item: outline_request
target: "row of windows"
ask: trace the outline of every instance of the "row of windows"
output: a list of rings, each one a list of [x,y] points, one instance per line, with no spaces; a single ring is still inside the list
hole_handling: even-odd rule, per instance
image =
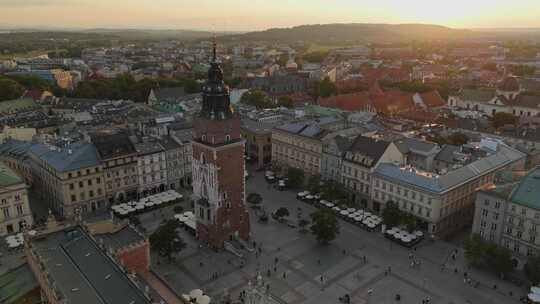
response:
[[[1,209],[2,211],[1,215],[2,214],[4,219],[10,219],[13,213],[11,213],[11,208],[9,207],[2,207]],[[18,204],[14,206],[16,213],[15,211],[16,216],[22,216],[24,213],[24,209],[22,204]]]
[[[83,180],[82,180],[78,182],[78,187],[79,189],[83,189],[85,184],[85,181]],[[87,181],[86,179],[86,184],[89,186],[92,186],[93,184],[93,179],[88,179]],[[75,188],[75,184],[74,183],[70,183],[69,185],[69,189],[72,190],[76,189]],[[96,184],[101,184],[101,178],[99,177],[98,176],[95,180]]]
[[[120,170],[116,170],[118,171],[114,171],[114,175],[118,177],[120,174]],[[125,168],[123,169],[123,173],[124,175],[128,174],[128,169],[129,168]],[[130,171],[133,173],[137,170],[136,169],[135,167],[131,167],[131,170],[129,170]],[[110,173],[112,172],[107,172],[107,177],[110,178],[113,174]]]
[[[411,199],[416,200],[418,195],[418,202],[422,202],[426,201],[428,205],[432,205],[432,198],[430,197],[425,197],[424,194],[413,191],[405,188],[401,188],[400,186],[394,186],[393,184],[384,182],[384,181],[380,183],[378,179],[376,180],[375,181],[375,187],[381,189],[390,193],[394,193],[394,189],[397,195],[400,195],[406,198],[410,198]]]
[[[83,171],[78,171],[76,172],[76,176],[79,177],[83,175],[83,172],[86,176],[87,175],[94,173],[100,172],[100,168],[98,167],[94,168],[90,168],[86,169]],[[71,171],[69,174],[68,172],[68,178],[70,179],[74,177],[74,175]]]
[[[84,191],[79,193],[79,200],[82,201],[86,200],[86,192]],[[95,194],[93,190],[89,190],[88,193],[88,198],[90,199],[94,197],[95,195]],[[73,194],[71,196],[71,202],[76,202],[77,200],[77,195]],[[102,190],[103,189],[99,188],[97,190],[97,195],[100,196],[102,195]]]
[[[523,245],[520,242],[516,241],[512,241],[508,239],[505,239],[504,244],[505,247],[509,249],[515,251],[513,252],[524,254],[528,256],[533,256],[537,254],[537,250],[531,247]]]
[[[6,205],[9,201],[9,200],[13,199],[16,202],[21,201],[22,198],[20,194],[16,194],[12,197],[9,197],[1,199],[0,204],[1,205]]]
[[[399,205],[402,210],[407,210],[411,213],[415,213],[421,216],[431,217],[432,209],[424,207],[413,202],[402,199],[398,197],[394,197],[383,192],[379,192],[378,190],[374,190],[374,199],[380,199],[385,202],[389,201],[393,201]]]

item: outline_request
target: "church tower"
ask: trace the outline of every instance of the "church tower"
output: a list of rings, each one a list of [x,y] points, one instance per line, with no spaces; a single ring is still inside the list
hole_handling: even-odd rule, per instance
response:
[[[249,216],[245,202],[245,180],[244,143],[240,135],[240,118],[233,110],[230,103],[229,87],[223,82],[223,72],[216,56],[216,45],[214,41],[212,62],[208,72],[208,79],[202,89],[202,107],[201,111],[194,121],[192,170],[193,180],[193,195],[197,225],[197,238],[215,248],[223,248],[225,241],[237,238],[248,240],[250,236]]]

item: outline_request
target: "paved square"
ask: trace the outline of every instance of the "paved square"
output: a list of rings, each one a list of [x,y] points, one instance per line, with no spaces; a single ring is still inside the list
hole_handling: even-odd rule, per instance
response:
[[[185,293],[200,287],[216,301],[226,292],[236,299],[241,291],[246,289],[248,282],[255,283],[258,273],[263,280],[258,282],[270,291],[276,303],[305,304],[319,304],[339,303],[338,298],[348,293],[355,304],[365,303],[419,303],[428,296],[436,304],[461,303],[486,303],[501,304],[520,303],[519,298],[524,292],[488,274],[468,269],[469,274],[484,284],[478,289],[463,284],[461,272],[465,267],[462,256],[451,266],[460,269],[460,274],[440,271],[440,265],[445,262],[448,253],[456,247],[441,241],[420,244],[414,255],[423,262],[421,269],[410,269],[409,250],[398,245],[392,245],[378,233],[366,231],[349,223],[340,220],[340,234],[329,246],[319,245],[310,233],[301,233],[298,229],[271,220],[267,223],[259,223],[253,209],[250,209],[252,237],[262,248],[262,254],[258,257],[251,253],[245,253],[243,260],[227,252],[215,252],[206,248],[200,248],[192,235],[182,232],[182,237],[188,243],[188,247],[180,253],[175,262],[171,264],[163,261],[158,265],[155,258],[153,268],[164,277],[176,291]],[[286,191],[281,192],[268,188],[262,174],[256,173],[247,182],[247,193],[254,192],[261,194],[265,210],[270,213],[280,207],[287,207],[294,218],[298,207],[304,215],[308,215],[316,209],[295,199],[295,193]],[[515,297],[509,297],[507,292],[495,292],[489,287],[496,283],[500,290],[512,290]],[[397,292],[403,297],[399,302],[394,299]],[[391,273],[385,273],[391,266]],[[373,294],[367,296],[371,288]],[[367,263],[362,260],[365,255]],[[321,284],[320,275],[324,278]]]

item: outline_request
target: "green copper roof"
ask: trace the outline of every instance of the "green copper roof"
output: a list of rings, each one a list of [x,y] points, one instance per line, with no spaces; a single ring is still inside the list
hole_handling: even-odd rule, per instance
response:
[[[19,176],[3,163],[1,161],[0,164],[0,187],[4,187],[16,184],[23,182],[23,181]]]
[[[515,203],[520,204],[532,208],[540,210],[540,167],[537,167],[529,172],[520,182],[513,191],[511,195],[510,200]]]

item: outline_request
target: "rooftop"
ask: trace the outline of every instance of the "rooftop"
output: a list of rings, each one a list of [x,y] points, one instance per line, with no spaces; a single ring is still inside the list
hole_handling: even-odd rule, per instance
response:
[[[141,291],[116,264],[99,249],[93,240],[80,228],[73,228],[60,231],[37,237],[32,241],[32,249],[44,265],[50,279],[54,281],[54,286],[69,303],[86,304],[94,304],[98,303],[109,304],[144,304],[150,302]]]
[[[100,162],[97,148],[92,144],[80,142],[71,144],[63,148],[41,144],[32,145],[29,151],[38,158],[49,164],[51,166],[56,170],[62,172],[77,170],[83,168],[100,165]]]
[[[540,210],[540,166],[529,172],[527,176],[524,177],[514,189],[511,194],[510,199],[513,202],[531,208],[535,209]]]
[[[129,139],[128,135],[124,133],[96,133],[91,135],[92,141],[96,147],[101,159],[109,159],[117,157],[131,154],[136,153],[135,148]]]
[[[0,187],[5,187],[17,184],[24,182],[23,181],[19,176],[6,165],[2,162],[0,162]]]
[[[485,157],[443,175],[439,175],[427,172],[423,172],[410,167],[403,168],[393,164],[385,163],[379,165],[375,170],[375,175],[388,179],[395,180],[401,183],[424,189],[424,190],[436,193],[442,193],[470,180],[514,162],[525,157],[525,154],[507,146],[503,145],[499,145],[497,153]]]

